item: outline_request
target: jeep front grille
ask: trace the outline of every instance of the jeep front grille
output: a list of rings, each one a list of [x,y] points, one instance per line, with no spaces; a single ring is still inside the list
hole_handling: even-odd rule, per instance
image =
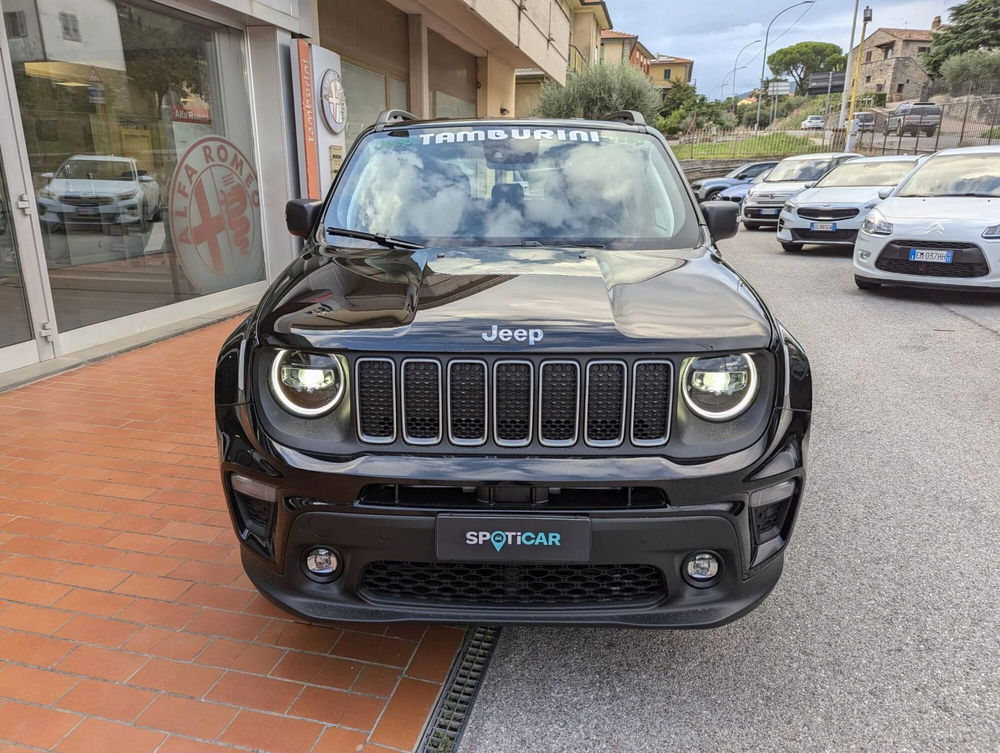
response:
[[[640,448],[664,445],[669,436],[673,388],[673,365],[666,359],[554,359],[464,358],[440,359],[425,357],[359,357],[354,364],[358,436],[365,443],[390,444],[398,440],[411,445],[496,446],[504,449],[538,445],[544,447],[614,447],[629,443]]]

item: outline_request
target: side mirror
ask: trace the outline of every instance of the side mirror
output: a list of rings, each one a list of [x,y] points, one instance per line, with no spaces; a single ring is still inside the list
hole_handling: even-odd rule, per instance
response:
[[[40,177],[47,180],[50,180],[54,178],[54,173],[52,172],[43,172]]]
[[[888,198],[891,194],[894,189],[891,187],[884,187],[879,189],[877,193],[878,197],[883,200]]]
[[[153,177],[152,177],[147,174],[142,174],[138,177],[139,182],[146,183],[151,183],[155,182]]]
[[[289,232],[293,235],[304,238],[308,237],[320,216],[323,202],[318,200],[304,199],[294,199],[286,202],[285,216],[286,226]]]
[[[738,214],[739,208],[736,202],[724,201],[709,201],[701,203],[700,206],[710,233],[714,241],[730,238],[737,234],[738,226]]]
[[[815,185],[816,181],[809,181],[811,182],[807,182],[804,184],[804,188],[807,189],[811,188]]]

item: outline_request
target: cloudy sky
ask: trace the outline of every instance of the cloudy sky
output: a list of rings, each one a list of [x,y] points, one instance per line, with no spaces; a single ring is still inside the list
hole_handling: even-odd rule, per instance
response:
[[[693,76],[700,92],[712,98],[719,98],[722,81],[728,75],[726,91],[730,93],[734,58],[743,45],[763,37],[768,21],[778,12],[797,0],[606,0],[615,29],[639,34],[642,42],[651,52],[675,55],[695,60]],[[823,41],[837,44],[846,50],[849,43],[853,0],[818,0],[814,5],[795,8],[781,15],[772,25],[768,46],[769,52],[800,41]],[[869,33],[879,26],[906,28],[928,28],[934,15],[947,16],[946,10],[961,0],[866,0],[873,10],[873,21],[869,26]],[[736,72],[737,92],[747,92],[759,81],[762,43],[748,48],[740,57],[740,66],[749,66]]]

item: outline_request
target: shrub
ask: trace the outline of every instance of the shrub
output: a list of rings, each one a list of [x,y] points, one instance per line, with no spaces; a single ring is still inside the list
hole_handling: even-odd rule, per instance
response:
[[[544,85],[540,98],[534,112],[536,116],[551,118],[583,117],[596,120],[611,112],[622,110],[635,110],[641,112],[648,123],[653,123],[660,103],[660,95],[647,76],[628,64],[602,64],[590,65],[581,72],[569,74],[566,85],[562,86],[548,80]]]

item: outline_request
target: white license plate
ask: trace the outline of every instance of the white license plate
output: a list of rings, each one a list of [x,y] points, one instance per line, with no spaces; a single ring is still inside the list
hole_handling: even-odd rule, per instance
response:
[[[838,229],[836,223],[830,222],[814,222],[810,224],[810,231],[827,232],[834,232]]]
[[[909,251],[909,261],[916,261],[946,263],[953,263],[954,251],[950,250],[931,250],[911,248]]]
[[[772,215],[778,215],[780,211],[777,207],[773,209],[761,209],[760,214],[765,216]]]
[[[96,216],[100,211],[95,207],[78,207],[76,211],[78,215],[83,216]]]

